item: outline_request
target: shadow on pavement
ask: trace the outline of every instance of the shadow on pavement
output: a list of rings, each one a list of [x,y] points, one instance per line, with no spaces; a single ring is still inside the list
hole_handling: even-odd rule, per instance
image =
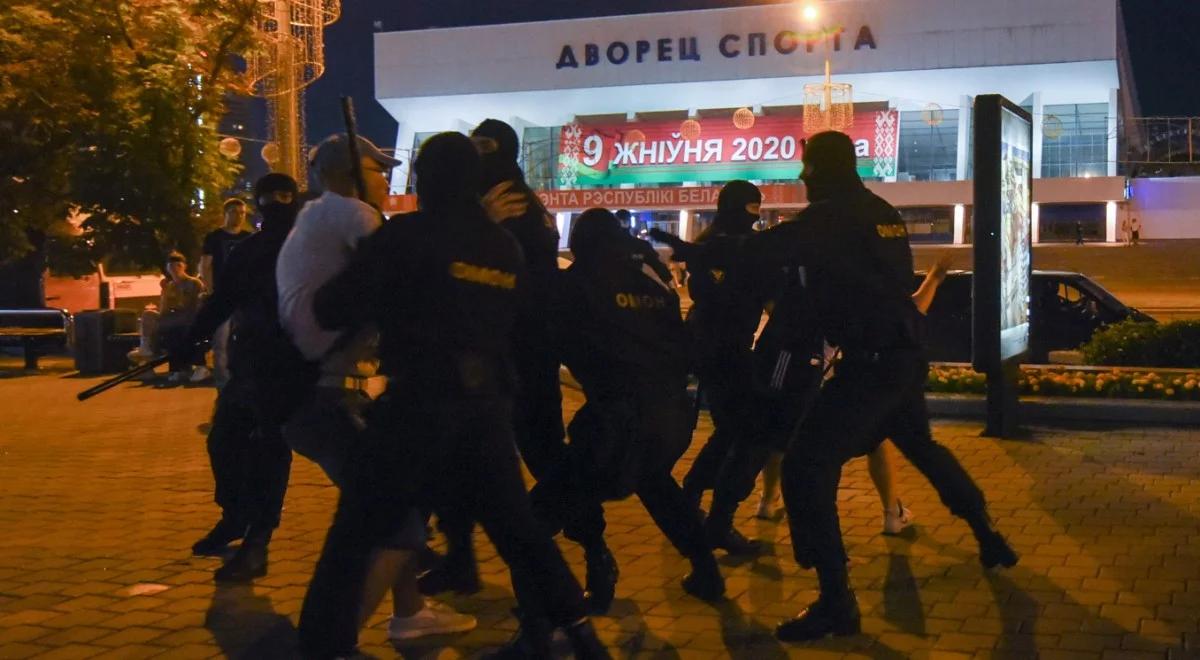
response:
[[[922,636],[926,635],[926,624],[923,606],[917,584],[913,575],[909,558],[904,554],[896,541],[888,538],[889,554],[888,572],[883,587],[883,618],[897,626],[902,632]]]
[[[721,632],[722,638],[729,656],[735,660],[749,660],[787,658],[788,653],[784,646],[775,638],[772,630],[761,624],[747,617],[735,601],[727,600],[716,606],[720,616]]]
[[[218,585],[205,619],[205,628],[211,631],[215,640],[227,658],[253,660],[280,660],[296,658],[299,654],[297,632],[291,620],[275,611],[269,598],[256,594],[250,585]]]
[[[1026,572],[1031,589],[1022,588],[1011,573],[1023,571],[1019,566],[1010,572],[988,573],[986,579],[996,599],[1003,623],[1003,629],[996,646],[997,651],[1035,658],[1039,653],[1036,642],[1036,635],[1050,636],[1076,632],[1096,638],[1108,638],[1113,646],[1102,652],[1107,656],[1108,651],[1118,653],[1134,649],[1167,654],[1167,647],[1159,642],[1145,638],[1098,614],[1094,608],[1085,606],[1074,600],[1049,578]],[[1078,622],[1078,630],[1063,630],[1063,622]],[[1047,603],[1053,603],[1054,613],[1043,622],[1043,615],[1047,613]],[[1101,649],[1091,649],[1098,656],[1102,653]]]

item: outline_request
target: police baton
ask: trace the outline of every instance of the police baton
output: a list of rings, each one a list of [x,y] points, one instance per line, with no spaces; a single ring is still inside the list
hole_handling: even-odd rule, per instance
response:
[[[77,394],[77,400],[82,402],[111,389],[118,385],[138,377],[146,373],[151,372],[157,367],[170,361],[171,355],[164,355],[119,374]],[[196,351],[207,349],[208,341],[198,342],[195,347]]]
[[[358,198],[366,202],[366,187],[361,162],[356,121],[353,105],[352,98],[348,96],[342,96],[341,101],[343,117],[347,136],[353,177]]]

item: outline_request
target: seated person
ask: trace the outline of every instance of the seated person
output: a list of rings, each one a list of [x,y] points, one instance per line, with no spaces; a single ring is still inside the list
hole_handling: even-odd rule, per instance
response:
[[[202,280],[188,274],[186,258],[180,253],[173,250],[168,256],[165,268],[167,277],[162,280],[162,293],[158,310],[148,309],[143,312],[141,319],[141,346],[129,355],[134,362],[167,352],[187,353],[183,351],[175,351],[185,339],[206,290]],[[203,363],[203,353],[191,360],[173,359],[169,364],[169,381],[178,383],[189,377],[192,382],[202,381],[211,374]]]

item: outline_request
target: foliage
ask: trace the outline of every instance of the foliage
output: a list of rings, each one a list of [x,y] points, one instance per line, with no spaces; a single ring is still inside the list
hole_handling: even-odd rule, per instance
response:
[[[1081,347],[1086,363],[1103,366],[1128,366],[1200,368],[1200,321],[1176,321],[1162,324],[1127,321],[1106,328],[1094,334],[1090,341]]]
[[[1158,373],[1151,371],[1109,371],[1081,370],[1065,367],[1060,369],[1023,369],[1019,380],[1020,394],[1026,396],[1060,396],[1094,398],[1123,398],[1186,401],[1200,401],[1200,372]],[[927,391],[941,393],[986,394],[986,377],[968,368],[958,367],[932,366],[927,381]]]
[[[218,154],[217,125],[224,111],[224,98],[239,80],[231,67],[234,54],[249,47],[255,8],[254,0],[114,0],[84,4],[67,0],[15,0],[0,15],[0,140],[4,145],[0,174],[0,262],[32,250],[29,233],[46,230],[61,237],[75,233],[73,244],[56,252],[86,262],[106,261],[114,266],[146,266],[158,263],[167,247],[194,253],[200,229],[220,212],[217,204],[202,205],[199,200],[217,200],[233,179],[236,165]],[[87,219],[74,231],[63,221],[74,210]]]

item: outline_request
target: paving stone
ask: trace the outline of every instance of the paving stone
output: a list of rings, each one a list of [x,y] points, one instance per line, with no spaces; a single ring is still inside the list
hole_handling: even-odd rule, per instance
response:
[[[794,566],[786,518],[763,521],[751,518],[757,494],[740,509],[736,524],[745,533],[772,541],[773,554],[746,563],[720,557],[731,599],[716,607],[685,596],[679,584],[689,565],[668,543],[636,500],[606,504],[609,542],[623,571],[611,616],[595,618],[602,639],[622,658],[825,658],[1184,658],[1200,654],[1200,543],[1200,488],[1193,469],[1200,461],[1200,434],[1190,429],[1035,429],[1036,443],[982,440],[978,423],[936,421],[933,434],[979,479],[998,524],[1024,557],[1019,567],[994,575],[982,572],[969,528],[947,512],[924,477],[900,460],[897,488],[918,517],[913,535],[900,539],[881,537],[878,502],[862,459],[846,466],[838,502],[863,616],[864,635],[801,645],[779,644],[772,628],[816,597],[815,575]],[[202,427],[212,409],[212,389],[123,387],[82,405],[72,395],[94,381],[49,374],[0,379],[0,423],[4,424],[0,484],[0,658],[53,657],[174,658],[251,657],[268,652],[284,658],[296,649],[295,624],[308,580],[338,495],[317,467],[297,457],[281,526],[273,541],[271,574],[254,586],[228,589],[211,581],[219,560],[189,556],[190,544],[217,520]],[[515,628],[508,573],[481,531],[475,537],[486,589],[476,596],[448,600],[481,620],[478,630],[416,646],[414,656],[444,660],[475,655],[505,642]],[[380,611],[362,636],[363,650],[381,657],[395,657]],[[706,413],[674,475],[681,478],[713,426]],[[582,552],[576,544],[559,540],[576,576],[583,577]],[[144,596],[129,596],[129,588],[144,583],[167,585],[167,590]],[[579,392],[566,387],[564,407],[570,415],[581,403]]]

